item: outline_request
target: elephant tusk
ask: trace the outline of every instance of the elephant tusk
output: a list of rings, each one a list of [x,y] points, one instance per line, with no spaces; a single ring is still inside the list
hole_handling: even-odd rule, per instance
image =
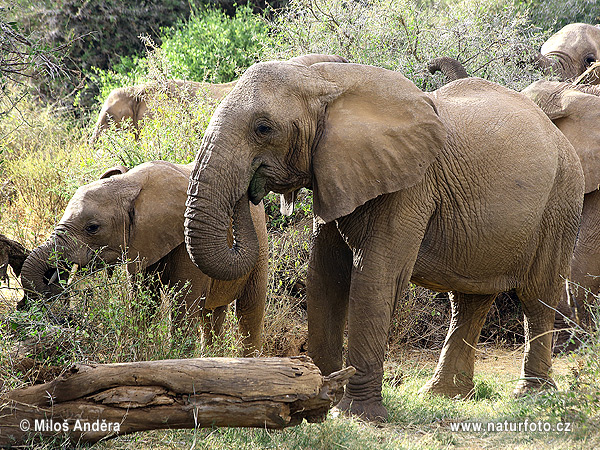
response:
[[[56,270],[53,274],[48,283],[48,285],[50,285],[54,283],[57,280],[58,276],[58,270]]]
[[[66,286],[68,286],[72,283],[76,273],[78,271],[79,267],[79,265],[77,264],[73,264],[69,276]]]

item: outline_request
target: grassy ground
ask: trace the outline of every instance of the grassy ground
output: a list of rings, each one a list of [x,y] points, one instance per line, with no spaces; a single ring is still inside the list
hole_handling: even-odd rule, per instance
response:
[[[555,427],[559,420],[546,418],[537,409],[544,401],[543,397],[532,399],[512,399],[511,391],[518,376],[521,352],[497,348],[481,348],[476,365],[476,399],[465,401],[418,396],[417,391],[433,372],[438,353],[420,350],[409,351],[402,355],[397,355],[386,363],[386,381],[384,391],[384,401],[390,413],[389,423],[379,425],[368,424],[354,418],[341,417],[334,410],[324,423],[302,425],[282,431],[232,429],[208,429],[204,430],[147,432],[98,444],[97,449],[177,449],[181,448],[214,449],[430,449],[457,448],[543,448],[547,449],[594,448],[600,444],[600,434],[592,424],[572,423],[572,432],[535,432],[487,431],[488,423],[495,429],[506,421],[514,424],[541,421]],[[572,381],[573,368],[577,363],[573,358],[561,357],[554,362],[555,378],[560,388],[566,388]],[[471,423],[481,424],[486,431],[454,431],[453,426],[467,426]]]

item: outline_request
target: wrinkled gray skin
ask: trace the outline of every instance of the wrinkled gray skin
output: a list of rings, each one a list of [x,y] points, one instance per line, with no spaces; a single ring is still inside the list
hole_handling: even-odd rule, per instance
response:
[[[183,217],[188,180],[193,166],[157,161],[143,164],[128,171],[122,167],[116,167],[106,172],[101,179],[79,188],[69,203],[62,218],[47,242],[33,250],[23,265],[21,276],[28,300],[60,294],[64,288],[58,283],[49,284],[50,279],[57,269],[51,254],[58,253],[67,266],[61,275],[64,282],[71,264],[90,267],[100,262],[111,264],[128,258],[127,271],[135,288],[142,286],[149,289],[157,307],[160,300],[161,287],[183,288],[188,280],[191,284],[181,297],[181,303],[174,306],[174,329],[185,327],[184,332],[195,332],[199,320],[203,321],[205,342],[210,344],[214,332],[219,334],[227,305],[235,300],[240,330],[244,337],[244,355],[250,355],[260,349],[263,318],[266,295],[268,254],[264,208],[261,204],[250,208],[250,226],[258,240],[257,258],[254,264],[232,281],[213,280],[200,271],[190,260],[184,245]]]
[[[346,319],[348,324],[348,364],[357,368],[338,407],[371,420],[386,418],[381,396],[383,364],[391,316],[409,281],[437,291],[452,291],[452,320],[436,373],[422,391],[466,398],[473,390],[474,350],[487,313],[497,294],[514,289],[524,307],[526,344],[522,375],[514,392],[520,394],[554,384],[550,378],[553,308],[559,300],[569,268],[582,205],[583,176],[575,150],[538,107],[522,95],[481,79],[459,80],[427,95],[399,73],[357,64],[321,63],[308,67],[290,62],[259,63],[248,69],[216,111],[206,131],[190,181],[185,221],[186,245],[195,264],[215,278],[232,279],[252,264],[257,247],[248,218],[248,199],[257,204],[269,190],[287,195],[302,187],[312,189],[316,224],[307,280],[309,354],[325,375],[341,368]],[[227,245],[227,229],[233,217],[235,246]]]
[[[600,133],[598,126],[600,122],[600,86],[580,85],[564,82],[540,80],[525,88],[522,92],[539,106],[561,131],[573,146],[580,160],[585,178],[585,196],[580,228],[571,264],[571,281],[569,295],[565,292],[558,305],[554,328],[561,331],[557,333],[553,349],[555,353],[575,350],[581,343],[579,336],[572,330],[574,323],[589,329],[593,324],[589,309],[591,303],[600,292],[600,235],[596,230],[600,229],[600,140]],[[462,65],[452,58],[444,57],[430,61],[429,66],[433,73],[438,70],[443,72],[449,81],[455,80],[458,73],[460,78],[468,77]]]
[[[538,105],[569,140],[574,147],[580,159],[585,178],[585,194],[580,229],[572,261],[571,309],[565,300],[559,304],[559,311],[569,318],[580,323],[585,329],[594,325],[589,312],[590,304],[596,301],[594,295],[600,294],[600,220],[600,127],[600,86],[574,85],[570,83],[548,81],[542,80],[534,83],[521,91]],[[566,349],[571,350],[579,346],[579,341],[576,336],[575,341],[567,344],[568,333],[561,333],[558,343]],[[557,317],[556,328],[569,327],[573,324],[566,324]]]
[[[29,253],[22,244],[8,238],[2,234],[0,234],[0,280],[8,282],[8,275],[7,270],[9,265],[13,269],[13,273],[18,277],[20,274],[22,266]]]
[[[600,61],[600,27],[581,23],[573,23],[566,26],[550,37],[541,47],[541,53],[536,56],[535,61],[544,69],[551,70],[561,81],[572,80],[583,73],[590,65],[597,61]]]

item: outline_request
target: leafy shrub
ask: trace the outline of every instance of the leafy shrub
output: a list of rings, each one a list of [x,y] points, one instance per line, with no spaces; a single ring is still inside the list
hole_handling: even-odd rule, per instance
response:
[[[138,37],[145,33],[158,41],[160,28],[173,25],[178,21],[189,16],[191,10],[189,2],[176,0],[149,0],[142,2],[131,0],[124,1],[110,0],[93,0],[82,2],[78,0],[61,0],[57,1],[26,2],[28,8],[22,7],[14,8],[13,17],[31,37],[50,47],[66,46],[64,51],[66,68],[70,75],[68,79],[62,77],[52,82],[38,85],[40,98],[49,102],[57,101],[64,106],[69,108],[74,104],[88,108],[94,103],[97,92],[93,80],[88,77],[93,66],[107,71],[113,64],[120,64],[122,57],[144,54],[145,47]]]
[[[596,0],[516,0],[515,3],[525,10],[529,10],[529,17],[534,24],[542,28],[557,31],[561,28],[570,23],[582,22],[594,25],[600,22],[600,11]]]
[[[166,56],[172,63],[174,76],[180,78],[217,83],[231,81],[238,77],[240,71],[245,69],[258,60],[257,56],[260,46],[267,40],[267,26],[259,17],[253,14],[249,6],[238,8],[234,17],[230,18],[218,10],[208,10],[192,15],[188,22],[166,31],[162,38],[163,42],[162,47]]]
[[[293,0],[288,8],[272,22],[274,46],[263,50],[267,58],[284,59],[300,54],[312,52],[338,54],[356,63],[370,64],[401,72],[421,88],[428,90],[437,88],[446,81],[440,76],[432,77],[427,70],[427,62],[437,56],[451,56],[461,61],[472,76],[480,76],[518,90],[540,77],[530,64],[531,50],[539,48],[546,36],[530,24],[526,13],[505,1],[461,0],[453,2],[436,1],[426,6],[418,0],[374,0],[369,2],[325,0]]]

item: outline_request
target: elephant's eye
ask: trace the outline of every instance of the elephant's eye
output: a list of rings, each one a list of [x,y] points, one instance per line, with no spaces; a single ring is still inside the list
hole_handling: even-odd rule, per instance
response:
[[[85,231],[89,234],[93,234],[97,233],[100,227],[98,224],[89,224],[89,225],[85,227]]]
[[[586,55],[585,62],[586,66],[589,66],[596,62],[596,58],[592,55],[588,55],[587,57]]]
[[[263,123],[259,123],[255,128],[256,132],[259,136],[265,136],[271,133],[272,132],[272,128],[267,124]]]

